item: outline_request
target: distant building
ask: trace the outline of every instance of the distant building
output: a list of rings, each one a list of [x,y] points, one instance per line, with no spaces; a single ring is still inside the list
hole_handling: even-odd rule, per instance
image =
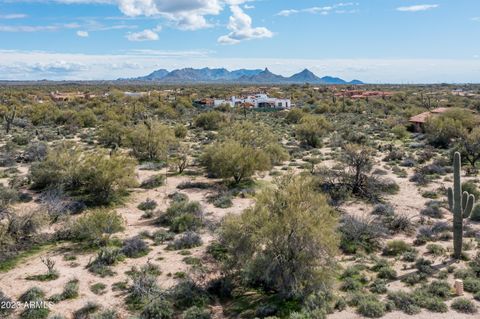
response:
[[[128,97],[137,97],[150,96],[150,92],[131,92],[128,91],[124,92],[124,95]]]
[[[55,91],[57,92],[52,92],[51,91],[50,96],[54,101],[59,102],[64,102],[73,100],[78,99],[90,99],[95,97],[95,95],[89,93],[73,92],[61,92]]]
[[[409,122],[413,124],[416,132],[422,132],[424,129],[424,125],[427,121],[427,120],[433,116],[441,114],[449,110],[448,108],[437,108],[430,111],[424,112],[417,115],[413,116],[409,119]]]
[[[234,96],[229,100],[219,99],[215,99],[213,105],[214,107],[218,107],[222,105],[228,105],[232,107],[240,107],[255,108],[262,109],[260,108],[271,109],[290,109],[292,105],[290,99],[280,99],[268,97],[268,94],[256,94],[238,98]]]

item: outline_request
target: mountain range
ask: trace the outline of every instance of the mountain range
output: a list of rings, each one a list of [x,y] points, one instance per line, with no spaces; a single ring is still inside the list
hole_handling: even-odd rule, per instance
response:
[[[182,69],[177,69],[170,72],[164,69],[160,69],[153,72],[146,76],[128,79],[118,79],[124,81],[147,82],[170,83],[234,83],[257,84],[303,84],[307,83],[316,84],[365,84],[361,81],[355,80],[348,82],[340,78],[328,76],[319,77],[307,69],[288,77],[281,76],[273,73],[266,68],[265,70],[255,69],[251,70],[245,69],[230,71],[224,68],[218,68],[214,69],[208,68],[197,69],[191,68],[186,68]]]

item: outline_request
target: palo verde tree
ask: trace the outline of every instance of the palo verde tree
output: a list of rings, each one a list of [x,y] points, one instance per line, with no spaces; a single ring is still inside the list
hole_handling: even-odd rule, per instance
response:
[[[303,176],[287,175],[276,181],[274,186],[264,190],[257,195],[257,201],[254,207],[247,209],[242,215],[230,215],[225,218],[220,231],[220,241],[227,249],[226,271],[235,273],[246,283],[253,286],[260,286],[267,291],[274,291],[282,298],[296,298],[303,299],[312,293],[328,286],[332,274],[338,242],[335,231],[337,222],[334,212],[328,204],[324,196],[314,190],[312,180]]]
[[[176,143],[174,132],[171,128],[157,121],[145,121],[144,123],[137,125],[129,135],[129,141],[134,155],[138,160],[159,161],[165,161],[168,155],[169,149]]]
[[[295,133],[299,141],[308,146],[313,147],[319,147],[321,144],[323,136],[327,133],[331,126],[324,116],[311,115],[307,115],[302,117],[299,123],[295,128]]]
[[[480,158],[480,128],[476,127],[470,132],[464,134],[463,138],[459,139],[458,146],[459,152],[461,153],[462,157],[466,159],[471,166],[472,170],[476,172],[476,163]]]
[[[453,225],[454,247],[454,259],[460,259],[462,254],[463,232],[463,219],[469,217],[472,211],[473,205],[475,201],[475,196],[465,191],[462,194],[461,173],[461,156],[457,151],[454,155],[453,172],[454,170],[454,186],[448,188],[448,199],[449,207],[453,215]]]

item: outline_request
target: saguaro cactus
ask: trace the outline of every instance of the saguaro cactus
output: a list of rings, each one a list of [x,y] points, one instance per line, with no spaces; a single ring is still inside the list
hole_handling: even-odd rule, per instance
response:
[[[475,199],[474,195],[464,192],[462,194],[461,175],[461,155],[457,151],[454,155],[453,171],[454,175],[454,181],[453,190],[450,186],[448,189],[448,199],[449,207],[453,215],[453,227],[454,249],[454,259],[461,259],[463,235],[463,219],[469,217],[471,213]]]

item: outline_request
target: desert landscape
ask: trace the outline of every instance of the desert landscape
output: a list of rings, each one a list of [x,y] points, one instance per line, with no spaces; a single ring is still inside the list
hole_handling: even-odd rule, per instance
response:
[[[170,318],[476,318],[480,304],[480,213],[478,180],[480,87],[476,85],[389,86],[354,84],[328,85],[217,85],[150,85],[134,83],[61,85],[48,83],[40,85],[3,85],[0,89],[0,111],[3,121],[0,157],[0,317],[5,318],[143,319]]]

